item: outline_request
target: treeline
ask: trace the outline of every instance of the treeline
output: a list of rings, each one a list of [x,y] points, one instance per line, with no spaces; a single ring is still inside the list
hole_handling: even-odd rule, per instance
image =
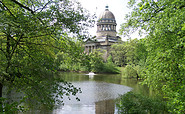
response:
[[[135,39],[130,40],[126,41],[121,41],[117,44],[113,44],[111,47],[110,55],[112,56],[112,62],[116,65],[122,67],[124,67],[123,71],[123,75],[127,78],[135,78],[139,79],[140,74],[141,70],[142,69],[147,57],[148,53],[146,49],[145,43],[145,39],[139,39],[141,40]]]
[[[117,73],[121,72],[117,69],[117,67],[112,61],[112,59],[110,55],[106,62],[102,56],[103,52],[99,50],[95,50],[89,54],[85,53],[84,50],[84,45],[83,47],[84,42],[80,41],[76,41],[72,40],[70,42],[73,44],[69,47],[67,48],[71,51],[65,52],[61,52],[57,53],[56,57],[56,61],[60,64],[58,68],[59,71],[63,71],[84,72],[89,72],[104,73]]]

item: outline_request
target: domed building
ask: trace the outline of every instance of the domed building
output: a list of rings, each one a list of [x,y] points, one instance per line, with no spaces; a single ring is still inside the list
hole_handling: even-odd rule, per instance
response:
[[[104,60],[106,60],[109,55],[110,46],[115,43],[117,43],[120,38],[119,36],[116,36],[117,32],[116,31],[116,24],[117,26],[114,14],[110,11],[109,12],[108,6],[106,6],[105,11],[102,12],[99,17],[97,23],[97,30],[95,40],[89,39],[86,41],[85,48],[85,52],[89,54],[91,52],[96,49],[105,50],[104,54],[103,55]]]

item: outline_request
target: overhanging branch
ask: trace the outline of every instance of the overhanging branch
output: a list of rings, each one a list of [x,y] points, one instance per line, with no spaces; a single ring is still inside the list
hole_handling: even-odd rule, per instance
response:
[[[32,10],[28,7],[27,7],[15,0],[10,0],[13,2],[23,8],[29,11],[33,14],[34,14],[34,11]]]
[[[29,7],[25,6],[17,1],[15,0],[10,0],[13,2],[23,8],[31,12],[31,14],[35,15],[35,12],[31,9]],[[37,17],[37,20],[38,18],[43,25],[44,25],[44,24],[41,18]]]
[[[0,2],[6,9],[10,14],[11,15],[15,18],[15,17],[11,11],[10,11],[8,7],[6,7],[6,6],[1,0]]]

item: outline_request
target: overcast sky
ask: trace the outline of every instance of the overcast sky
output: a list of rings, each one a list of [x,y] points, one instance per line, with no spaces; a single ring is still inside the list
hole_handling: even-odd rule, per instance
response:
[[[108,5],[109,7],[109,11],[111,11],[114,15],[116,19],[117,25],[117,29],[116,27],[117,32],[119,32],[120,26],[124,21],[125,23],[124,19],[126,14],[132,10],[130,10],[127,8],[127,4],[129,0],[77,0],[83,5],[81,6],[88,10],[93,14],[95,13],[97,16],[98,18],[102,11],[103,12],[105,10],[105,6]],[[94,36],[96,35],[96,24],[94,28],[90,30],[91,35]],[[123,38],[121,39],[125,40],[128,38]],[[133,36],[132,34],[132,37],[136,37],[138,36]]]

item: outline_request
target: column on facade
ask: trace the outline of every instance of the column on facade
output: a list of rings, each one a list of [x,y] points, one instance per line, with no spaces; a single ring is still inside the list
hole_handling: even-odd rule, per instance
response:
[[[89,50],[89,53],[91,53],[91,48],[92,47],[88,46]]]
[[[91,46],[91,54],[93,51],[93,46]]]
[[[117,27],[114,25],[114,29],[112,30],[117,30],[115,28]]]
[[[101,31],[101,25],[98,25],[97,27],[97,31]]]
[[[89,46],[87,46],[87,52],[89,55]]]
[[[111,29],[112,31],[113,29],[113,25],[110,25]]]
[[[94,46],[92,46],[92,52],[94,52]]]
[[[85,47],[85,51],[87,54],[87,50],[88,50],[86,45]]]

